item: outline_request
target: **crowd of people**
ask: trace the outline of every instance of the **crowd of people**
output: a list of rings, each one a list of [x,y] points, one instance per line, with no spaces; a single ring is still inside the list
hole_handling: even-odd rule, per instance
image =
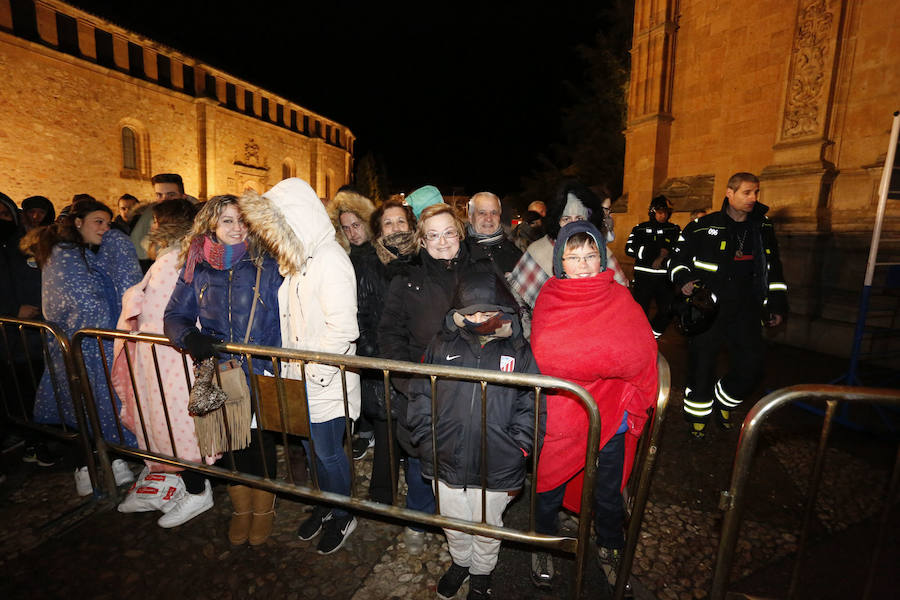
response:
[[[761,293],[774,325],[787,313],[771,226],[743,191],[752,176],[730,181],[722,211],[695,221],[682,233],[667,221],[672,211],[664,198],[653,199],[649,222],[634,228],[625,250],[635,258],[634,294],[608,243],[615,239],[609,201],[573,179],[563,181],[556,196],[534,204],[512,233],[501,224],[501,199],[488,191],[473,195],[461,216],[433,186],[423,186],[402,200],[389,200],[378,206],[348,186],[325,202],[302,179],[285,179],[263,194],[219,195],[201,203],[186,195],[179,175],[162,173],[153,178],[155,201],[142,203],[128,194],[118,199],[118,215],[88,195],[77,195],[57,219],[47,198],[25,198],[21,210],[7,197],[0,198],[4,269],[12,290],[1,314],[56,323],[69,337],[80,328],[96,327],[165,334],[175,349],[128,343],[84,345],[85,361],[103,436],[112,441],[207,465],[226,460],[221,452],[201,453],[188,407],[193,372],[186,382],[179,348],[199,365],[211,359],[242,370],[244,378],[273,370],[271,361],[222,355],[216,344],[230,342],[561,377],[585,387],[594,396],[602,419],[593,505],[597,555],[612,586],[624,544],[622,490],[657,391],[656,339],[666,329],[672,281],[686,297],[704,279],[728,301],[744,299],[691,355],[700,370],[684,400],[692,431],[701,434],[716,398],[720,424],[729,425],[728,415],[754,375],[729,375],[713,385],[710,362],[740,321],[740,344],[760,355],[743,310]],[[296,482],[306,482],[307,458],[314,456],[318,484],[322,491],[350,495],[350,460],[374,451],[369,499],[392,505],[398,492],[395,474],[405,472],[407,508],[432,514],[437,491],[442,515],[500,525],[505,508],[522,488],[533,456],[537,456],[536,530],[554,536],[560,507],[579,510],[588,428],[587,414],[572,395],[550,391],[536,406],[532,389],[487,385],[486,431],[482,431],[481,387],[476,383],[439,379],[432,423],[432,385],[428,379],[393,373],[386,393],[382,372],[343,372],[331,365],[282,361],[282,377],[304,381],[311,425],[309,438],[296,439],[287,449]],[[198,472],[149,461],[119,511],[161,510],[160,527],[177,527],[212,507],[211,481]],[[451,599],[468,578],[470,598],[489,598],[500,540],[446,529],[452,565],[439,581],[437,595]],[[233,510],[227,533],[232,544],[262,545],[273,531],[275,495],[252,486],[228,485]],[[34,421],[78,427],[80,416],[58,374],[66,372],[60,354],[52,351],[34,397]],[[320,504],[298,525],[298,538],[317,541],[319,554],[336,552],[357,527],[357,516],[343,508]],[[227,454],[237,471],[260,477],[275,477],[275,437],[262,430],[252,408],[249,443]],[[710,264],[679,251],[706,243],[705,231],[747,222],[729,263],[715,280],[696,270]],[[556,576],[552,556],[538,551],[532,555],[532,579],[538,587],[551,587]],[[409,553],[421,553],[426,539],[423,528],[411,525],[402,532]],[[75,458],[77,493],[92,493],[83,455]],[[134,478],[126,462],[112,463],[117,485]],[[352,458],[343,451],[350,418],[355,430]],[[644,312],[652,298],[658,305],[653,327]],[[732,197],[744,202],[739,213],[731,213]],[[759,284],[760,260],[769,277]],[[111,372],[114,394],[106,384],[105,372]],[[154,501],[136,499],[143,489]],[[490,452],[482,457],[482,435]],[[40,362],[40,351],[25,354]]]

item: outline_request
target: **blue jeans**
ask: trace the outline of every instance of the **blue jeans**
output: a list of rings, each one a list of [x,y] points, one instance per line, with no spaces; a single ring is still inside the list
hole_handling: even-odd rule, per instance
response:
[[[310,432],[314,445],[319,486],[321,490],[343,495],[350,497],[351,485],[350,464],[343,446],[343,440],[345,432],[345,417],[341,417],[320,423],[312,423]],[[334,508],[331,513],[336,517],[342,517],[348,514],[344,509]],[[312,456],[308,440],[303,440],[303,444],[308,456]]]
[[[408,487],[406,501],[406,507],[410,509],[424,512],[430,514],[434,514],[435,510],[435,501],[431,482],[422,477],[421,462],[419,458],[411,456],[407,458],[407,464],[406,479]],[[412,526],[411,528],[417,531],[423,531],[420,527]]]
[[[594,493],[594,527],[597,544],[606,548],[619,549],[624,548],[624,509],[621,489],[624,461],[625,443],[625,433],[620,433],[613,436],[597,454],[597,466]],[[562,504],[568,482],[552,490],[537,494],[535,513],[535,528],[538,533],[556,536],[558,529],[558,512]]]

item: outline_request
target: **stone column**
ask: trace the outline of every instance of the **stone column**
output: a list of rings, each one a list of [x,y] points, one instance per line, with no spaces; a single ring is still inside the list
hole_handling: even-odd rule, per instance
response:
[[[197,142],[198,154],[197,158],[198,172],[198,182],[197,197],[202,201],[208,200],[209,191],[217,189],[216,182],[216,167],[215,163],[216,151],[216,101],[208,98],[198,98],[194,100],[197,112]]]
[[[626,150],[624,176],[624,192],[628,197],[629,213],[642,212],[649,202],[653,192],[666,179],[667,173],[670,131],[672,119],[671,110],[671,92],[674,66],[676,0],[636,0],[635,7],[633,40],[631,52],[631,74],[627,107]]]
[[[827,202],[836,173],[835,166],[825,158],[825,149],[834,142],[829,137],[829,124],[833,116],[836,73],[839,61],[840,41],[845,2],[838,0],[797,0],[796,22],[780,116],[774,146],[774,162],[762,171],[763,202],[778,207],[780,220],[787,223],[793,231],[815,231],[819,229],[817,214],[821,208],[827,210]]]

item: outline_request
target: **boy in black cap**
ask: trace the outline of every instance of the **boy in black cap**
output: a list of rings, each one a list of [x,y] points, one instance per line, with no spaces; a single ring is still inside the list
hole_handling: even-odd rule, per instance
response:
[[[531,389],[488,384],[486,391],[487,457],[482,457],[482,396],[479,382],[443,379],[437,381],[436,420],[436,440],[432,440],[432,409],[430,380],[417,378],[412,385],[408,416],[412,443],[420,447],[423,477],[437,481],[441,515],[480,523],[482,516],[482,484],[486,487],[485,523],[502,527],[502,512],[524,483],[526,458],[534,451],[534,395]],[[501,280],[493,272],[468,272],[460,276],[452,310],[447,314],[442,332],[437,335],[426,350],[424,363],[525,373],[539,373],[528,343],[524,338],[518,319],[515,301]],[[453,598],[466,579],[471,579],[468,598],[487,598],[491,596],[491,575],[499,556],[500,540],[444,529],[453,563],[438,583],[437,593],[440,598]],[[437,445],[437,468],[433,464],[432,441]],[[542,433],[545,414],[542,401],[540,424]]]

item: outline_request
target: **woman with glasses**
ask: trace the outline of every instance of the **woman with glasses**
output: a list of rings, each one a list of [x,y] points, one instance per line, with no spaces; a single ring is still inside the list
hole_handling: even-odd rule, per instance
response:
[[[465,235],[465,226],[450,206],[440,203],[425,208],[420,215],[415,237],[418,253],[416,257],[402,268],[391,281],[378,330],[378,340],[381,357],[420,363],[424,352],[434,335],[441,330],[444,318],[450,309],[460,272],[474,268],[490,272],[492,264],[485,261],[474,266],[471,261],[465,245],[461,243]],[[407,458],[407,508],[433,513],[435,506],[431,485],[422,478],[418,451],[410,442],[406,412],[410,378],[401,374],[392,374],[391,381],[399,394],[392,401],[392,416],[396,424],[396,439]],[[408,528],[404,532],[404,540],[410,553],[419,554],[424,548],[424,532]]]
[[[615,283],[607,262],[605,238],[600,230],[587,221],[576,221],[561,227],[553,248],[553,276],[543,285],[534,307],[531,342],[540,373],[571,381],[585,388],[597,402],[601,426],[594,495],[594,526],[600,561],[613,587],[621,549],[624,545],[622,487],[627,481],[637,442],[654,401],[657,387],[656,344],[647,319],[626,288]],[[589,419],[583,405],[568,393],[548,394],[546,432],[538,463],[535,526],[538,533],[557,535],[557,515],[561,506],[579,512]],[[532,558],[532,579],[538,587],[550,587],[554,576],[553,561],[547,553],[535,553]]]

